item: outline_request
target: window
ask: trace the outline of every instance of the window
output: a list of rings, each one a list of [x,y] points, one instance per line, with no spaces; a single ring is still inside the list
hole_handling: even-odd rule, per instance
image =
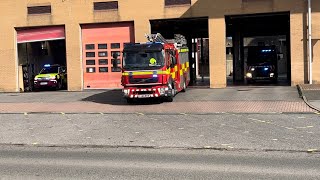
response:
[[[165,6],[180,5],[191,5],[191,0],[165,0]]]
[[[113,51],[112,50],[111,55],[113,58],[115,54],[116,54],[119,59],[120,53],[120,51]]]
[[[98,55],[100,57],[107,57],[108,56],[108,52],[104,51],[105,52],[99,52]]]
[[[86,70],[87,73],[95,73],[96,71],[95,67],[87,67]]]
[[[94,10],[117,10],[118,8],[118,1],[111,1],[107,2],[94,2]]]
[[[120,43],[112,43],[111,45],[111,49],[119,49],[120,47]]]
[[[108,60],[106,59],[99,59],[99,65],[108,65]]]
[[[117,64],[121,64],[121,63],[120,59],[112,59],[112,63],[113,65],[115,60],[117,63]]]
[[[95,49],[95,45],[93,44],[86,44],[86,50],[91,50]]]
[[[95,52],[86,52],[86,57],[95,57]]]
[[[107,44],[99,44],[98,47],[98,49],[107,49]]]
[[[86,60],[86,65],[95,65],[95,60]]]
[[[37,6],[27,7],[27,13],[30,14],[51,14],[51,6],[49,5],[47,6]]]
[[[112,72],[121,72],[121,68],[119,67],[112,67]]]
[[[99,67],[99,71],[100,73],[104,73],[108,72],[108,67]]]

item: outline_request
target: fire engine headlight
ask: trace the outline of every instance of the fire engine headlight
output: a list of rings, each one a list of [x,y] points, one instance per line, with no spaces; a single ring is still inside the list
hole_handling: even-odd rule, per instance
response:
[[[246,76],[248,78],[252,78],[252,73],[247,73]]]
[[[270,73],[270,77],[274,77],[274,73]]]
[[[165,94],[165,88],[158,88],[158,90],[161,95]]]

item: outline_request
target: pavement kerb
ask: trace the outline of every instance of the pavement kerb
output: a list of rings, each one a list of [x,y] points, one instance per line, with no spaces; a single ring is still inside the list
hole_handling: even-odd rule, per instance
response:
[[[7,114],[8,115],[15,115],[19,114],[24,115],[69,115],[88,114],[111,115],[123,115],[121,114],[130,115],[142,115],[140,116],[149,115],[155,115],[159,116],[164,115],[188,116],[197,115],[201,116],[206,115],[220,115],[225,114],[225,115],[229,114],[238,115],[236,114],[243,115],[263,114],[265,115],[284,114],[310,114],[319,113],[317,112],[216,112],[206,113],[190,112],[186,113],[182,112],[183,113],[177,112],[163,113],[159,113],[139,112],[129,112],[125,113],[117,112],[0,112],[0,116],[2,113],[3,115]]]
[[[311,108],[317,111],[318,112],[320,112],[320,108],[318,108],[314,106],[310,103],[309,102],[305,95],[303,90],[302,89],[300,85],[297,85],[297,88],[300,96],[307,105]]]
[[[249,152],[254,152],[258,151],[263,152],[276,152],[297,153],[306,153],[319,154],[320,150],[316,149],[295,149],[297,150],[291,149],[262,149],[252,148],[254,149],[248,148],[229,148],[210,146],[184,146],[186,147],[180,146],[163,146],[141,145],[94,145],[90,144],[86,145],[82,144],[43,144],[39,143],[27,144],[21,143],[17,144],[11,143],[0,143],[0,147],[2,146],[23,147],[27,147],[48,148],[89,148],[96,149],[117,148],[127,148],[148,149],[167,149],[188,150],[203,150],[224,151],[228,151]]]

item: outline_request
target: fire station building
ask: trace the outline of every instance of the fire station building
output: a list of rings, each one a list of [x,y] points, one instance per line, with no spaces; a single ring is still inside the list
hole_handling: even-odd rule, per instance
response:
[[[165,38],[172,39],[175,34],[182,34],[187,38],[190,51],[189,55],[192,80],[192,84],[196,85],[200,82],[206,83],[211,88],[222,88],[235,84],[245,84],[247,49],[253,46],[277,47],[277,66],[279,74],[279,85],[286,85],[290,86],[309,83],[320,84],[320,0],[153,0],[29,0],[1,0],[0,5],[0,78],[0,92],[15,92],[31,90],[34,76],[40,71],[45,64],[60,64],[67,67],[68,91],[80,91],[86,89],[97,89],[120,88],[121,70],[121,52],[126,43],[146,42],[145,33],[161,33]],[[113,53],[119,53],[119,59],[113,59]]]

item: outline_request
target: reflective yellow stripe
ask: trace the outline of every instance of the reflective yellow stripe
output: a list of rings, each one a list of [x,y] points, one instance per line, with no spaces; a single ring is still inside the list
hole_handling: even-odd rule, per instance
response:
[[[184,71],[185,67],[185,64],[182,64],[182,68]]]
[[[154,73],[154,71],[135,71],[133,72],[126,72],[122,73],[122,75],[127,76],[129,76],[129,74],[136,75],[153,75]],[[163,71],[156,71],[156,74],[170,74],[170,68],[169,70]]]
[[[173,73],[171,73],[172,78],[174,79],[176,76],[174,71]]]
[[[186,68],[189,68],[189,62],[186,62]]]
[[[180,76],[184,75],[183,74],[183,70],[180,70]]]
[[[183,53],[184,52],[188,52],[190,50],[186,49],[181,49],[178,51]]]
[[[178,67],[177,64],[174,68],[174,71],[177,72],[178,71]]]

